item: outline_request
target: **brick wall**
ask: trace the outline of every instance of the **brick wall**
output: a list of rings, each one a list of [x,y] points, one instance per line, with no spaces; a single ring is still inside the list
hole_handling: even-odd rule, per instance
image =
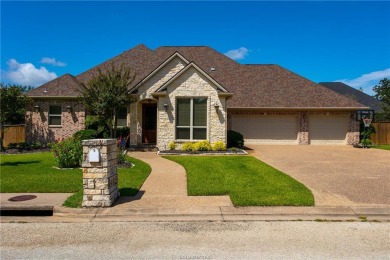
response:
[[[84,129],[85,125],[85,110],[82,102],[69,99],[70,100],[54,99],[35,99],[33,103],[26,112],[26,142],[33,142],[38,141],[44,143],[52,142],[59,139],[69,137],[79,130]],[[49,126],[49,106],[53,105],[61,106],[62,110],[61,117],[61,126]],[[39,106],[39,112],[33,107],[37,105]],[[71,110],[69,113],[66,106],[71,106]]]

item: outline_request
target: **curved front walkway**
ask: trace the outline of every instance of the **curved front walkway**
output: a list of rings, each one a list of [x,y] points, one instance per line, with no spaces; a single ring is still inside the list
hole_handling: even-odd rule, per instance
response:
[[[138,193],[135,197],[122,197],[116,204],[117,206],[135,208],[165,208],[196,207],[219,206],[233,206],[229,196],[187,196],[187,181],[185,169],[181,165],[161,157],[154,152],[132,152],[128,154],[130,156],[143,161],[147,163],[151,166],[152,170],[149,176],[146,180]]]

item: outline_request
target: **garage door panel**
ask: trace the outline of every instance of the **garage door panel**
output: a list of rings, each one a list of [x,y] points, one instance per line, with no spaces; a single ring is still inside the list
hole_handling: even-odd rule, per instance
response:
[[[243,134],[246,143],[297,143],[297,120],[296,116],[237,116],[232,118],[232,129]]]
[[[309,136],[311,144],[346,144],[347,126],[347,116],[311,116],[309,119]]]

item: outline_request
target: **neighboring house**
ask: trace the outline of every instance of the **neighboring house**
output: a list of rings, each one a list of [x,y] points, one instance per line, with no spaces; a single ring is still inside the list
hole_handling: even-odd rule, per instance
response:
[[[352,87],[341,82],[320,82],[319,84],[324,86],[329,89],[347,97],[351,98],[368,107],[376,112],[381,110],[381,101],[363,92]]]
[[[165,149],[170,141],[174,141],[179,145],[184,142],[207,139],[212,143],[219,141],[226,141],[228,128],[242,133],[247,143],[296,144],[351,144],[359,140],[359,124],[355,120],[355,110],[368,109],[364,105],[330,90],[277,65],[243,65],[208,47],[203,46],[193,47],[162,47],[152,50],[143,45],[139,45],[77,76],[66,74],[29,92],[28,95],[34,99],[34,105],[26,114],[28,140],[52,141],[56,139],[70,136],[76,131],[84,128],[85,114],[83,105],[78,97],[81,82],[86,83],[96,74],[98,69],[104,71],[113,66],[128,65],[136,72],[136,77],[128,91],[139,99],[127,107],[128,113],[123,113],[121,122],[130,127],[131,144],[154,143],[160,149]]]

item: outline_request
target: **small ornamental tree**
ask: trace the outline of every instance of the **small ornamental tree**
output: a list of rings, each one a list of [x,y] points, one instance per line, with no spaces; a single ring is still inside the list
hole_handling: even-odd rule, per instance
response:
[[[8,123],[13,124],[17,124],[24,123],[25,118],[25,114],[26,108],[30,100],[25,94],[33,88],[31,87],[16,85],[6,85],[0,82],[0,129],[1,133],[0,146],[0,150],[4,149],[3,148],[4,124]]]
[[[82,85],[81,96],[86,109],[108,125],[110,129],[110,136],[115,139],[116,136],[117,122],[117,114],[122,107],[128,105],[136,100],[136,97],[129,94],[129,87],[135,77],[130,68],[122,66],[119,68],[112,66],[111,69],[103,73],[101,70],[98,70],[98,74],[87,83]]]

